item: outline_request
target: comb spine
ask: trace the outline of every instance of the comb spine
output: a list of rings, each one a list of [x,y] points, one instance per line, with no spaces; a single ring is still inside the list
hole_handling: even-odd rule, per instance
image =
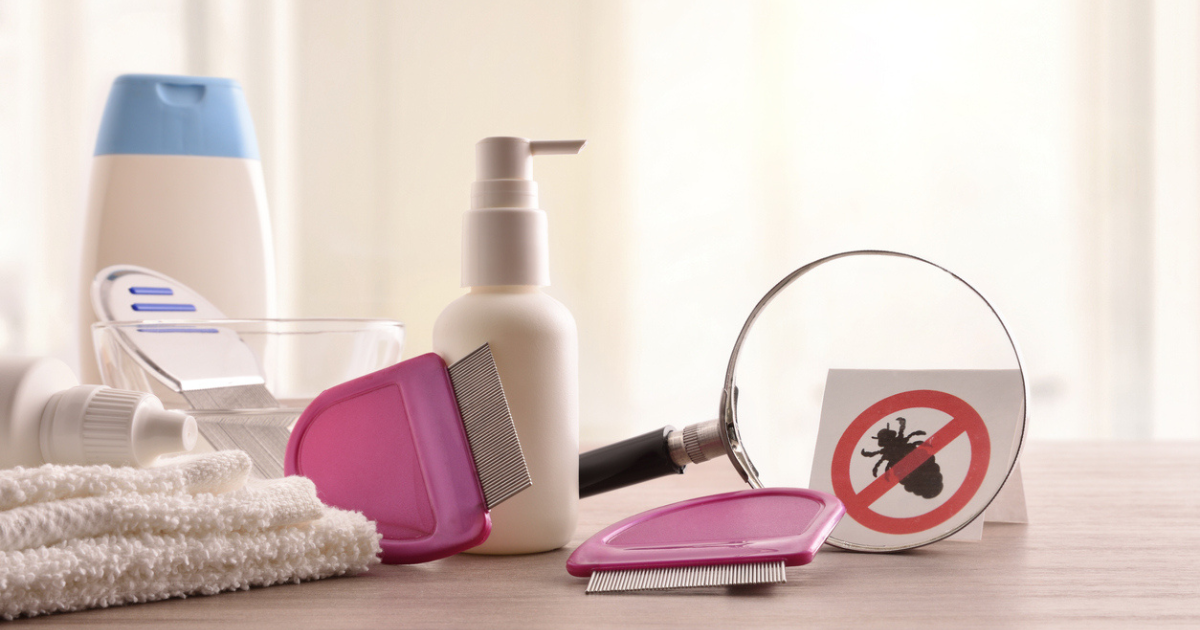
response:
[[[487,507],[491,508],[532,485],[529,472],[515,428],[496,366],[489,345],[485,344],[447,368]]]
[[[246,452],[253,462],[252,476],[263,479],[282,478],[285,474],[285,459],[287,446],[291,433],[291,427],[296,421],[298,413],[273,413],[249,415],[225,415],[200,412],[194,415],[200,433],[215,450],[238,450]]]
[[[609,592],[758,584],[786,582],[786,568],[783,560],[769,562],[716,565],[706,565],[620,570],[597,570],[592,573],[586,592],[590,594]]]

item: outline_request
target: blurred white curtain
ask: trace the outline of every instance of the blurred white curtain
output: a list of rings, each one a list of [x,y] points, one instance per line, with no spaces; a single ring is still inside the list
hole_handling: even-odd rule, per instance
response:
[[[473,143],[484,136],[585,137],[593,141],[580,157],[542,159],[535,171],[551,219],[553,292],[575,312],[581,329],[583,437],[597,441],[714,416],[732,340],[757,297],[793,267],[841,249],[879,246],[927,256],[974,282],[1002,309],[1024,350],[1033,387],[1033,436],[1045,438],[1200,437],[1200,106],[1200,15],[1194,2],[1117,0],[1001,3],[612,0],[417,1],[0,0],[0,351],[55,354],[71,361],[78,230],[91,150],[108,86],[119,72],[162,72],[233,76],[244,84],[258,131],[274,222],[285,316],[393,316],[409,325],[408,357],[428,350],[432,321],[458,293],[459,220],[473,176]]]

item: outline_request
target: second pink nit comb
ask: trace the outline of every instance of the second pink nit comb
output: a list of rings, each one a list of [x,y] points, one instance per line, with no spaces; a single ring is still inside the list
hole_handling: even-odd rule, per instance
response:
[[[582,544],[567,560],[567,572],[578,577],[590,577],[587,593],[780,582],[786,581],[785,567],[808,564],[846,511],[837,497],[808,489],[770,488],[739,491],[691,499],[638,514],[606,528]]]

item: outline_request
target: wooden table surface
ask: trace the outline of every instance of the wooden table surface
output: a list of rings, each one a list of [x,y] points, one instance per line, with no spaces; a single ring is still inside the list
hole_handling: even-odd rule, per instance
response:
[[[686,474],[583,500],[577,536],[565,550],[524,557],[458,556],[418,566],[378,566],[360,576],[29,619],[17,623],[50,627],[111,626],[118,627],[337,628],[779,627],[961,628],[966,627],[1200,627],[1200,443],[1041,443],[1028,447],[1022,462],[1031,521],[1029,525],[987,524],[982,542],[944,542],[898,554],[860,554],[825,547],[810,565],[789,569],[787,584],[614,595],[584,595],[585,580],[568,576],[563,565],[572,548],[603,527],[636,512],[686,498],[744,487],[731,466],[719,461],[691,467]]]

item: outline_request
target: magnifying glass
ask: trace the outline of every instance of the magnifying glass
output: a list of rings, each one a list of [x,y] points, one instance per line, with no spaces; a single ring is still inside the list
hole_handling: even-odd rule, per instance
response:
[[[670,474],[682,473],[685,466],[725,456],[751,487],[810,487],[814,458],[826,461],[816,450],[826,386],[832,370],[872,370],[899,378],[918,370],[954,374],[1004,373],[1013,377],[1015,403],[994,409],[983,420],[1013,429],[992,434],[1006,443],[991,444],[993,473],[983,478],[973,496],[979,497],[939,526],[888,544],[863,543],[852,536],[838,539],[839,528],[828,541],[844,548],[885,551],[915,547],[948,537],[978,517],[1000,490],[1018,458],[1025,431],[1028,390],[1017,345],[1000,315],[980,292],[954,273],[921,257],[891,251],[861,250],[830,255],[794,270],[768,291],[752,310],[736,341],[727,367],[717,418],[678,429],[669,426],[580,455],[580,497],[585,497]],[[862,438],[867,442],[889,434],[871,432]],[[883,418],[888,430],[897,429],[891,418]]]

